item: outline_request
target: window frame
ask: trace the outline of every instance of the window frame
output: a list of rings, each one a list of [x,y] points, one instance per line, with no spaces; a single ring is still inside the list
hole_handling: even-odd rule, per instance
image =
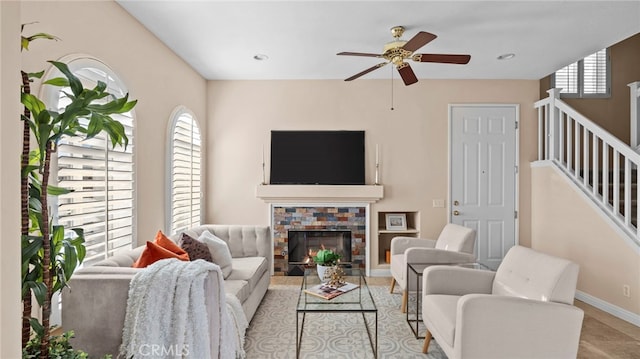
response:
[[[204,216],[203,196],[204,170],[204,148],[203,134],[198,120],[194,113],[187,106],[180,105],[174,109],[169,119],[167,129],[166,181],[166,220],[165,227],[166,233],[173,234],[184,229],[180,228],[174,229],[173,224],[173,189],[172,185],[174,178],[173,166],[174,162],[173,158],[174,140],[174,136],[177,124],[183,115],[189,116],[199,135],[200,141],[199,147],[200,161],[199,165],[200,169],[199,180],[199,211],[198,222],[201,226]],[[193,214],[190,216],[193,218]]]
[[[605,48],[597,51],[587,56],[591,56],[605,49],[605,65],[606,87],[606,93],[584,93],[584,60],[586,57],[564,67],[562,69],[576,63],[578,68],[577,81],[577,92],[560,92],[560,98],[580,98],[584,99],[589,98],[611,98],[611,61],[609,48]],[[556,71],[551,76],[551,89],[556,87]]]

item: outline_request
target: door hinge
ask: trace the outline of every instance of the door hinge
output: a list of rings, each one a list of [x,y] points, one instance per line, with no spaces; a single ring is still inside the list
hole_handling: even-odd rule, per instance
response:
[[[515,124],[515,129],[518,129],[518,121],[516,121]]]
[[[516,164],[515,169],[515,173],[517,174],[519,170],[518,166]]]
[[[518,217],[518,211],[514,211],[514,219],[517,219]]]

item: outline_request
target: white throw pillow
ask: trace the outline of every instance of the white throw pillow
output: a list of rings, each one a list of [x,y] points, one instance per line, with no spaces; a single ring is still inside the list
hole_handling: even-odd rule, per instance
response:
[[[213,262],[218,265],[221,269],[223,274],[223,278],[227,278],[230,274],[232,270],[232,257],[228,246],[226,242],[208,231],[206,229],[197,240],[207,245],[212,256]]]

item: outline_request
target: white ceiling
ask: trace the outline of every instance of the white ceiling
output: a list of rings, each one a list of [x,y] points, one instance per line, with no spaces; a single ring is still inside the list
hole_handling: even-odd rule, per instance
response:
[[[419,79],[539,79],[570,63],[640,32],[640,1],[345,1],[186,1],[116,0],[119,4],[206,79],[344,79],[380,62],[378,58],[335,56],[342,51],[381,53],[383,45],[392,39],[389,29],[397,24],[407,27],[403,39],[408,40],[419,31],[431,32],[439,37],[415,53],[447,53],[470,54],[472,59],[468,65],[417,63],[409,61]],[[361,77],[372,79],[385,79],[391,77],[391,65]],[[504,53],[515,53],[515,59],[499,61],[495,58]],[[265,61],[253,60],[255,54],[266,54],[270,58]]]

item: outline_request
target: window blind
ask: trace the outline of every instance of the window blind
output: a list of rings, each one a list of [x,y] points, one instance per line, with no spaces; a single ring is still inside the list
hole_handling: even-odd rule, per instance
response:
[[[555,86],[561,88],[562,88],[561,93],[578,93],[578,64],[579,63],[575,62],[561,69],[555,73]]]
[[[131,248],[134,232],[133,210],[134,206],[134,167],[133,163],[134,137],[133,129],[134,121],[131,113],[111,115],[113,119],[123,123],[129,142],[126,150],[121,146],[112,147],[107,135],[103,133],[87,141],[77,137],[64,136],[60,141],[57,151],[57,177],[59,186],[72,189],[71,193],[58,197],[57,220],[68,230],[75,227],[80,227],[84,229],[87,253],[83,265],[90,265],[112,255],[122,249]],[[114,75],[103,69],[92,67],[84,67],[73,71],[86,88],[93,88],[99,80],[107,83],[109,92],[118,97],[124,96],[125,89],[118,85]],[[65,94],[70,89],[64,89],[59,93],[58,107],[61,111],[70,101]],[[85,126],[89,120],[80,119]]]
[[[553,79],[554,83],[553,86],[561,88],[561,94],[570,97],[607,97],[610,93],[609,64],[608,51],[603,49],[563,68],[557,71],[554,75]]]
[[[601,50],[584,58],[583,63],[584,75],[583,94],[607,94],[607,57],[606,50]]]
[[[172,234],[200,224],[201,220],[201,138],[199,129],[195,120],[188,112],[182,112],[175,117],[171,138],[171,153],[170,163],[171,169],[170,192],[170,230]]]

